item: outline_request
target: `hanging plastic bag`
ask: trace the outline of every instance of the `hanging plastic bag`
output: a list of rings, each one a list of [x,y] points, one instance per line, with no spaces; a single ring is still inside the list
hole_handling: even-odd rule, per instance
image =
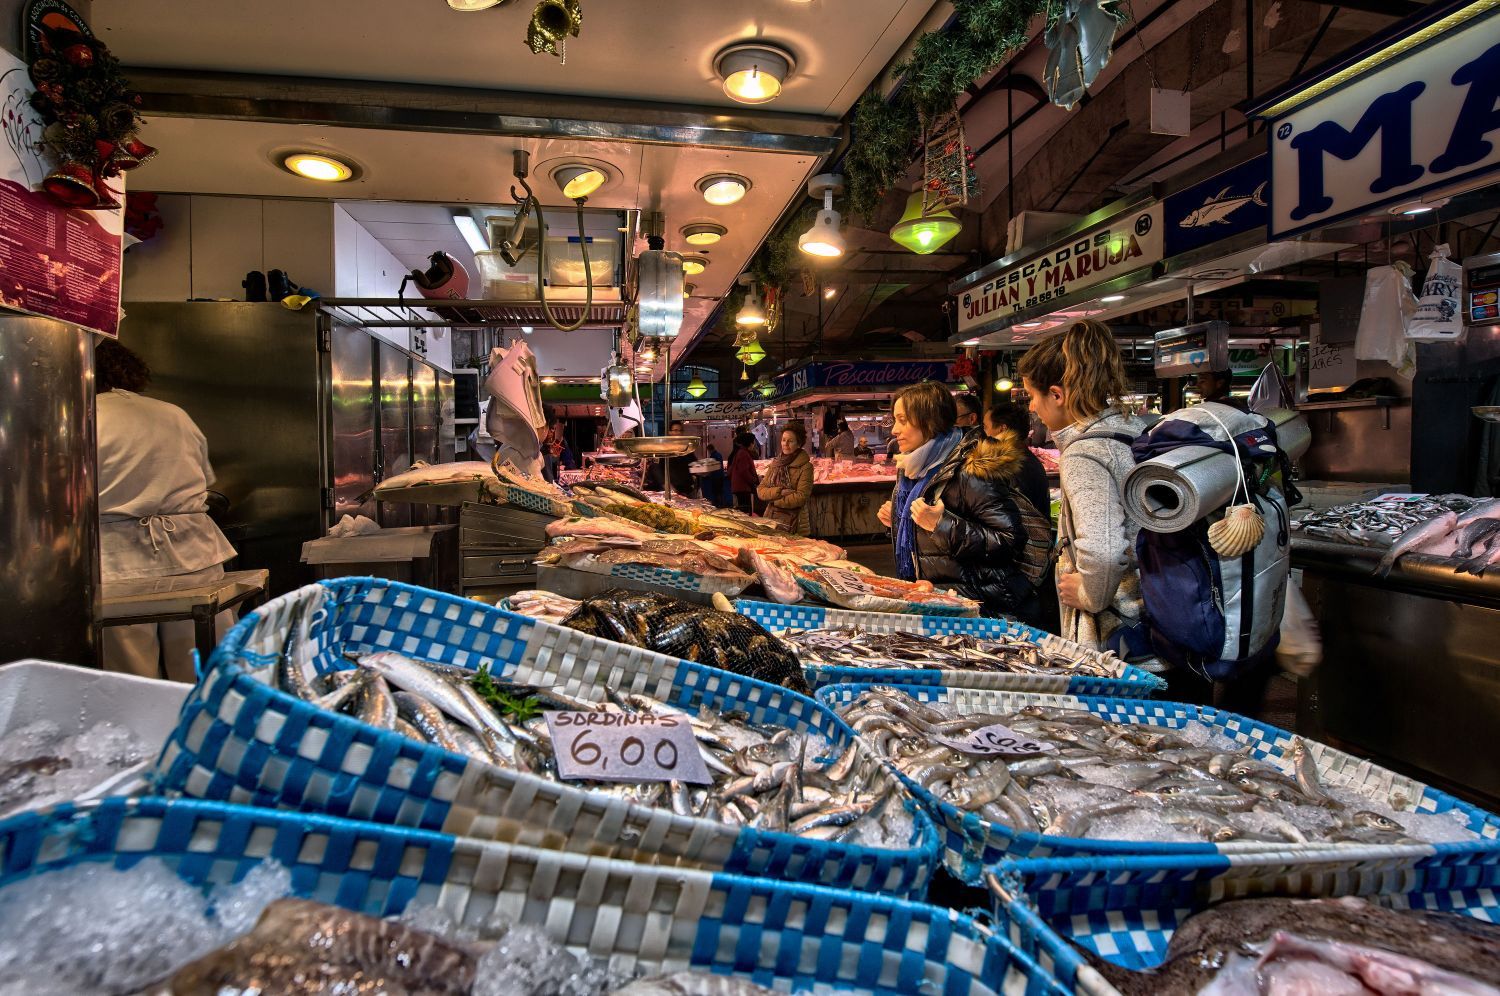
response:
[[[1460,266],[1449,259],[1450,247],[1446,244],[1439,244],[1430,256],[1431,263],[1422,286],[1422,293],[1407,333],[1408,339],[1430,342],[1453,342],[1458,340],[1464,332],[1459,304],[1462,273]]]
[[[1388,266],[1373,267],[1367,273],[1364,295],[1355,341],[1356,359],[1382,361],[1394,367],[1401,376],[1409,378],[1415,371],[1414,347],[1408,336],[1409,325],[1417,309],[1418,303],[1411,286],[1412,270],[1404,261]]]
[[[1321,637],[1318,623],[1300,589],[1300,570],[1288,579],[1279,640],[1276,652],[1277,660],[1283,670],[1301,678],[1309,677],[1321,662],[1323,654]]]

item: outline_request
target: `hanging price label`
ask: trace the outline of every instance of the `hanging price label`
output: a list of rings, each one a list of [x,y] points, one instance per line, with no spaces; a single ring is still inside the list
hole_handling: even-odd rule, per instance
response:
[[[615,782],[647,782],[676,780],[694,784],[710,784],[712,780],[691,726],[685,716],[561,711],[545,713],[560,777],[565,780],[589,780]]]
[[[814,570],[818,578],[836,593],[848,595],[864,595],[879,594],[878,590],[857,573],[839,568],[819,567]]]
[[[1056,746],[1050,742],[1040,741],[1022,735],[1001,724],[995,724],[978,729],[963,738],[935,737],[937,741],[965,753],[988,755],[1027,755],[1056,750]]]

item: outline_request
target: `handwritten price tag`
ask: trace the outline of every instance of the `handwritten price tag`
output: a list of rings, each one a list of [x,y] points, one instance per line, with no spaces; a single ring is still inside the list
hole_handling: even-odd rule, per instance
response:
[[[937,741],[966,753],[986,755],[1027,755],[1056,750],[1056,746],[1049,742],[1034,740],[1016,732],[1001,724],[994,724],[974,731],[964,738],[935,737]]]
[[[694,784],[710,784],[712,780],[689,721],[683,716],[564,711],[544,713],[561,779],[618,782],[648,782],[677,780]]]
[[[817,576],[831,589],[838,594],[857,595],[877,594],[877,590],[863,579],[859,574],[839,568],[821,567],[816,569]]]

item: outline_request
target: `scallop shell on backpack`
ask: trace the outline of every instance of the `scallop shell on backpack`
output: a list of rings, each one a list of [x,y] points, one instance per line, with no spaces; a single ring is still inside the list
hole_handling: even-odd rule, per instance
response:
[[[1209,545],[1222,557],[1233,558],[1242,556],[1256,547],[1264,536],[1265,522],[1259,511],[1252,505],[1230,506],[1221,520],[1211,525],[1208,530]]]

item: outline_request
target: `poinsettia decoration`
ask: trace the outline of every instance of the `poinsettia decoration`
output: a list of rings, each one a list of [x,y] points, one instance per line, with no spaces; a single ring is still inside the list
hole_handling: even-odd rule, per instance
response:
[[[131,190],[127,193],[124,220],[124,229],[126,233],[141,242],[147,241],[159,233],[163,225],[163,219],[158,207],[158,194],[154,192],[138,191]]]
[[[959,357],[952,362],[950,370],[950,377],[955,380],[977,376],[978,368],[974,360],[965,355]]]
[[[120,206],[105,181],[150,160],[157,151],[138,139],[140,98],[130,90],[117,61],[102,42],[68,29],[44,28],[28,73],[35,88],[30,100],[43,122],[42,144],[56,157],[57,165],[41,183],[44,190],[65,206],[86,209],[112,209]]]

